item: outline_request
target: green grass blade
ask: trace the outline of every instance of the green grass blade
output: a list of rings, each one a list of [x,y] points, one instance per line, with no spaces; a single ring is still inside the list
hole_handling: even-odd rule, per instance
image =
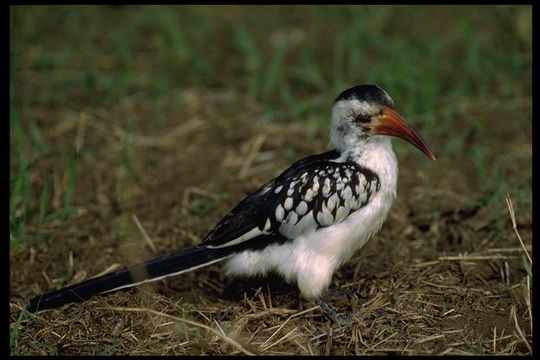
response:
[[[287,47],[285,43],[278,45],[276,49],[273,53],[264,75],[264,81],[261,87],[261,94],[263,98],[268,98],[273,91],[276,91],[280,78],[283,76],[283,62],[287,51]]]
[[[42,225],[46,214],[49,197],[49,188],[48,181],[45,179],[42,192],[40,197],[39,224]]]
[[[77,167],[78,155],[74,150],[68,159],[68,178],[66,190],[64,200],[64,206],[65,216],[71,213],[72,209],[73,200],[75,196],[76,187],[77,181]]]

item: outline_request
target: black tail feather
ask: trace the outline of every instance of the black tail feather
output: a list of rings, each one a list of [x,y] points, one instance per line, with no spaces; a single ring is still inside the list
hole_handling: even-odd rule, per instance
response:
[[[35,297],[31,299],[27,311],[34,312],[41,310],[56,308],[68,303],[85,301],[98,294],[133,286],[143,282],[152,281],[209,264],[230,254],[230,249],[211,249],[204,247],[195,247],[172,254],[160,257],[141,264],[126,268],[64,288],[41,295]]]

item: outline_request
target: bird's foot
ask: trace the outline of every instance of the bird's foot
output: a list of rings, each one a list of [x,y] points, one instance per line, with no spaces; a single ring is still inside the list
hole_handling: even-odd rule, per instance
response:
[[[331,320],[341,326],[345,326],[354,323],[358,316],[364,312],[364,308],[359,309],[353,312],[349,315],[338,312],[335,308],[320,298],[315,300],[315,302]]]

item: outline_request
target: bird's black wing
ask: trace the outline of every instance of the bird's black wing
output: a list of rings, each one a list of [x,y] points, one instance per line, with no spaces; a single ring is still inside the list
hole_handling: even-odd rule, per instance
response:
[[[364,206],[379,188],[379,179],[375,173],[352,162],[337,162],[340,153],[333,150],[325,153],[311,156],[298,161],[276,178],[267,183],[248,196],[235,207],[207,234],[200,245],[212,248],[240,247],[259,248],[277,242],[285,242],[307,231],[311,231],[343,221],[351,213]]]

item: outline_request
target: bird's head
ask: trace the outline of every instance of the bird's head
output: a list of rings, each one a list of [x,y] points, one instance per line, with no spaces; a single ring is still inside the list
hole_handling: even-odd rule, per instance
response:
[[[394,136],[404,139],[415,146],[431,159],[436,159],[426,141],[394,110],[394,103],[391,97],[382,89],[374,85],[359,85],[343,91],[336,99],[332,109],[332,118],[331,141],[334,146],[341,150],[345,150],[350,144],[361,142],[369,142],[371,138],[379,136]]]

